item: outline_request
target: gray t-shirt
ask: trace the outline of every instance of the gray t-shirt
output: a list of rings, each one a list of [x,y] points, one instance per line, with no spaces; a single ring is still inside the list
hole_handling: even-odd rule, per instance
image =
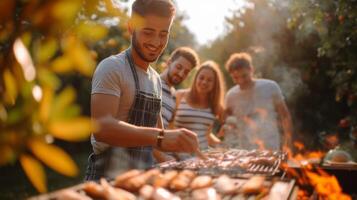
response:
[[[266,149],[276,150],[280,149],[280,133],[277,118],[277,113],[275,107],[276,103],[283,100],[284,98],[280,89],[277,83],[271,80],[261,79],[256,79],[255,84],[252,88],[242,91],[238,85],[235,86],[228,91],[226,96],[225,101],[228,110],[232,111],[232,114],[238,119],[237,130],[236,134],[241,134],[245,137],[238,137],[238,135],[225,135],[225,142],[237,140],[239,138],[243,138],[248,141],[241,142],[244,146],[240,148],[252,149],[260,147],[256,143],[261,141]]]
[[[91,94],[109,94],[118,97],[118,110],[115,117],[116,119],[127,122],[129,111],[133,103],[135,95],[135,81],[129,64],[124,51],[122,53],[108,57],[100,62],[94,73],[92,81],[92,89]],[[138,77],[140,90],[144,92],[156,95],[160,99],[162,94],[161,88],[162,88],[160,77],[158,73],[153,68],[149,66],[146,71],[139,67],[135,66]],[[123,149],[121,148],[112,148],[112,157],[107,176],[114,177],[118,174],[119,170],[126,169],[125,163],[121,160]],[[108,148],[108,144],[96,141],[92,134],[91,139],[91,143],[95,154],[99,154]]]

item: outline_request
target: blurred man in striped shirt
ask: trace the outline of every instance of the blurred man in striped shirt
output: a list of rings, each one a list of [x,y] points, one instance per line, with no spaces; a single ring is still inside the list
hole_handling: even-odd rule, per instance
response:
[[[188,75],[192,69],[199,65],[199,59],[197,53],[192,49],[188,47],[180,47],[175,50],[170,56],[169,60],[167,62],[167,67],[160,75],[162,83],[162,114],[164,127],[165,129],[169,128],[170,122],[172,122],[175,111],[176,105],[175,94],[174,96],[175,90],[175,86],[176,86],[186,79]]]
[[[176,107],[175,87],[185,80],[192,69],[199,65],[199,58],[196,52],[192,49],[188,47],[179,47],[171,54],[167,62],[167,67],[160,75],[162,83],[162,106],[161,110],[163,125],[164,129],[168,129],[172,128]],[[156,150],[153,152],[157,162],[163,162],[172,159],[174,154],[166,154]]]

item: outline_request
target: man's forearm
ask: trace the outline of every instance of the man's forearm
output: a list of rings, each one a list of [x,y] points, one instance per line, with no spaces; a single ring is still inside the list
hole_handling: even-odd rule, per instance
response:
[[[113,146],[127,147],[148,146],[156,146],[156,141],[157,135],[160,131],[160,129],[156,128],[142,127],[136,126],[116,119],[112,117],[103,117],[98,119],[97,119],[100,129],[94,135],[97,141],[106,143]]]

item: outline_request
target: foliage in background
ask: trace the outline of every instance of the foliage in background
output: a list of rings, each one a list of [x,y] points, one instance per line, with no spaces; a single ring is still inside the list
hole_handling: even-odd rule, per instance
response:
[[[348,137],[345,133],[349,131],[350,126],[355,126],[357,114],[356,109],[356,94],[357,90],[356,65],[356,21],[356,1],[348,1],[344,0],[334,1],[313,0],[293,1],[267,0],[263,1],[255,0],[249,0],[244,8],[234,11],[233,17],[227,18],[229,31],[212,43],[203,47],[200,52],[203,57],[216,60],[222,67],[230,54],[236,52],[246,51],[252,54],[257,76],[276,80],[282,89],[292,113],[297,136],[304,140],[309,147],[314,147],[319,131],[337,131],[344,133],[343,137]],[[227,72],[225,76],[228,86],[233,85]]]
[[[319,103],[324,102],[324,99],[330,99],[330,104],[322,104],[325,108],[325,112],[320,114],[322,118],[331,117],[335,118],[334,125],[338,123],[340,128],[349,129],[357,125],[357,101],[356,103],[357,92],[357,12],[356,8],[357,4],[357,0],[343,0],[333,1],[311,0],[305,0],[301,1],[290,1],[290,6],[291,16],[288,20],[288,26],[295,34],[296,42],[300,44],[310,42],[312,37],[314,38],[313,43],[308,44],[315,46],[316,50],[313,55],[317,62],[311,62],[304,67],[309,77],[309,81],[317,83],[316,77],[319,77],[325,81],[323,87],[331,91],[328,95],[324,94],[320,94]]]
[[[77,93],[70,83],[64,81],[69,74],[76,74],[90,78],[96,65],[96,53],[90,50],[98,41],[107,35],[108,31],[105,21],[95,20],[97,18],[103,19],[112,16],[122,17],[122,11],[114,6],[110,0],[96,1],[68,0],[38,1],[34,0],[22,1],[2,0],[0,4],[0,51],[0,89],[1,93],[0,106],[0,166],[11,164],[19,160],[28,177],[39,192],[47,192],[46,179],[42,163],[65,176],[75,176],[79,173],[75,163],[67,153],[60,148],[52,144],[54,138],[70,142],[87,140],[90,133],[97,128],[95,124],[91,122],[90,118],[81,115],[81,107],[75,103]]]

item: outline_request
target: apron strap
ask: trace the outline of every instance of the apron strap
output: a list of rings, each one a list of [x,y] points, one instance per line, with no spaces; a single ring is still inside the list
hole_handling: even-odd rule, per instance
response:
[[[135,93],[139,93],[140,89],[138,77],[135,67],[131,53],[131,48],[130,48],[125,51],[125,53],[130,67],[134,78],[136,91],[135,92]]]

